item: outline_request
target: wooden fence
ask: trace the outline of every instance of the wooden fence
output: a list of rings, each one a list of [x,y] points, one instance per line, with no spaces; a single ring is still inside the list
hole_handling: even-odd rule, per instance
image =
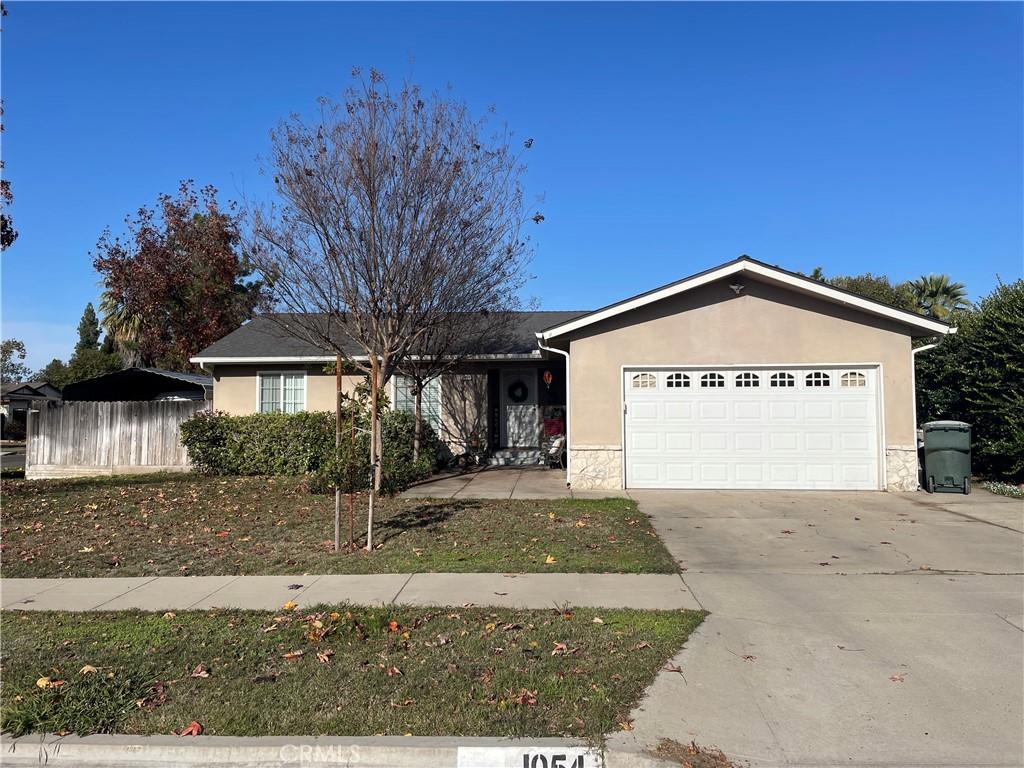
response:
[[[169,401],[101,402],[69,401],[30,412],[28,420],[26,455],[26,478],[43,478],[106,475],[166,471],[188,471],[190,467],[186,451],[180,442],[180,425],[209,404],[203,401]]]

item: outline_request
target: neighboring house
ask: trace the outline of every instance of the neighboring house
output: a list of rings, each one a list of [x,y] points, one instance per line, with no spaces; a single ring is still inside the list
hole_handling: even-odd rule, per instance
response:
[[[490,450],[537,449],[544,436],[558,433],[568,412],[568,481],[574,488],[917,489],[917,466],[912,339],[956,332],[946,323],[892,307],[744,256],[718,267],[589,313],[522,313],[515,343],[503,351],[487,350],[428,391],[429,411],[450,443],[484,441]],[[238,329],[192,359],[214,375],[214,408],[234,413],[333,409],[335,379],[323,368],[333,357],[285,334],[275,322],[263,316]],[[391,388],[396,407],[409,408],[406,386],[400,379]],[[343,384],[349,391],[360,378],[352,375]]]
[[[61,391],[45,381],[21,382],[4,383],[0,389],[0,414],[2,414],[3,432],[4,437],[24,437],[27,414],[31,409],[37,409],[48,402],[61,402]]]
[[[152,368],[129,368],[70,384],[63,389],[64,401],[155,401],[211,400],[213,395],[213,378],[207,375],[184,373]]]

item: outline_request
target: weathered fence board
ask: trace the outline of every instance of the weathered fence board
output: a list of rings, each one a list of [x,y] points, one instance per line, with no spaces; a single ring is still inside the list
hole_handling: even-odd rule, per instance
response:
[[[187,453],[180,441],[180,425],[209,404],[203,401],[161,401],[105,402],[68,401],[29,413],[26,453],[26,478],[43,478],[121,474],[162,471],[186,471],[190,469]]]

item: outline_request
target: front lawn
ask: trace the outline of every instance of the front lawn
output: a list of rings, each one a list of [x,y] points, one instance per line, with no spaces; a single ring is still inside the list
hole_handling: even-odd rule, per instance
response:
[[[72,480],[4,481],[2,491],[2,577],[78,577],[109,576],[431,572],[599,572],[672,573],[678,569],[648,520],[628,499],[538,501],[385,499],[378,507],[374,552],[332,553],[334,497],[308,493],[301,479],[284,477],[205,477],[194,474]],[[356,537],[365,543],[365,496],[356,500]],[[342,527],[347,534],[347,510]]]
[[[644,690],[702,620],[702,614],[690,611],[457,609],[361,608],[341,606],[302,611],[267,612],[227,610],[159,614],[132,612],[74,614],[54,612],[4,613],[3,730],[91,733],[170,734],[196,721],[210,735],[356,735],[571,736],[591,738],[630,726],[628,716]]]

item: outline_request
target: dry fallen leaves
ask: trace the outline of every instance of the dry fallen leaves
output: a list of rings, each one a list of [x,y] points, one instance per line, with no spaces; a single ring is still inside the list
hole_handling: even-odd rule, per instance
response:
[[[80,669],[79,674],[84,675],[91,674],[97,672],[97,669],[93,666],[89,665],[85,665]]]
[[[557,561],[555,557],[551,555],[547,555],[545,559],[545,564],[553,564],[557,562]]]
[[[325,649],[324,651],[318,651],[316,655],[319,662],[324,663],[328,663],[334,654],[333,650],[329,649]]]
[[[210,672],[208,668],[203,664],[198,664],[192,671],[190,675],[193,678],[210,678]]]
[[[202,734],[204,730],[203,726],[197,721],[193,720],[184,728],[176,735],[183,736],[198,736]]]
[[[288,661],[292,661],[300,658],[304,655],[304,651],[300,649],[301,650],[294,650],[286,653],[282,655],[282,658]]]

